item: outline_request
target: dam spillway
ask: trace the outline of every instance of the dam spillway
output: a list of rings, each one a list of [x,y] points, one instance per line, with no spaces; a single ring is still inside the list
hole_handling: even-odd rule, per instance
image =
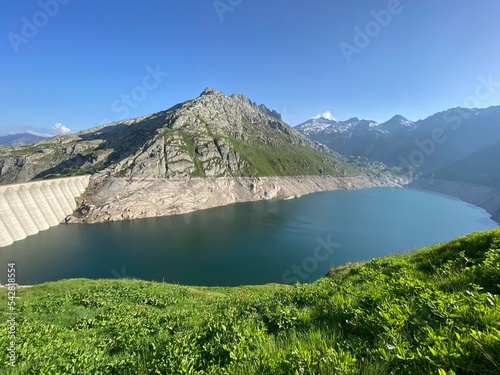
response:
[[[47,229],[60,223],[77,208],[76,198],[84,192],[89,183],[90,175],[55,179],[10,185],[0,186],[0,247],[8,246],[14,242]]]

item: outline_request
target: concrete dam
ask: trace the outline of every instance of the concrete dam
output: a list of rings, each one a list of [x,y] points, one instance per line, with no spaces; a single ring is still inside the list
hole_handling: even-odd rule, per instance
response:
[[[59,224],[77,208],[76,200],[85,190],[89,183],[90,175],[48,180],[11,185],[0,186],[0,247],[7,246],[17,241]]]

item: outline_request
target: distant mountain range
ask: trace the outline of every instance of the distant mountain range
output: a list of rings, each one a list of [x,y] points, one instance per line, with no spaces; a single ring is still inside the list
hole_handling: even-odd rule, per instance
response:
[[[25,145],[30,144],[46,139],[46,137],[44,137],[36,135],[29,133],[16,133],[18,134],[13,134],[4,136],[0,136],[0,145]]]
[[[388,121],[380,124],[374,121],[355,118],[344,121],[340,121],[320,115],[294,127],[301,133],[344,155],[365,157],[373,161],[379,161],[391,166],[400,167],[403,171],[430,177],[469,182],[491,186],[500,187],[500,113],[500,105],[483,109],[475,109],[455,108],[437,113],[425,119],[414,122],[400,115],[396,115]]]

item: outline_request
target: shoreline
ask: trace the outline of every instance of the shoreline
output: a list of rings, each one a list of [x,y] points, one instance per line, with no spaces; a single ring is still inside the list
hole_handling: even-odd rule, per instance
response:
[[[86,192],[77,199],[78,208],[63,221],[66,223],[89,224],[183,214],[200,210],[237,203],[265,200],[285,200],[323,191],[346,190],[355,190],[379,186],[394,187],[403,187],[411,181],[406,177],[387,175],[363,175],[342,177],[324,176],[243,177],[163,179],[131,179],[97,175],[92,177]]]
[[[493,221],[495,221],[500,227],[500,189],[479,185],[469,183],[434,179],[418,179],[408,183],[405,187],[431,191],[457,198],[467,203],[481,208],[487,211]]]

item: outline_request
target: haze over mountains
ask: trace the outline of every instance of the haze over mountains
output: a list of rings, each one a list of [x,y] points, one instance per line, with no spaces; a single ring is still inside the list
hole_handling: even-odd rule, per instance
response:
[[[500,187],[500,168],[498,164],[500,153],[500,106],[483,109],[456,108],[437,113],[425,119],[414,122],[400,115],[395,116],[386,122],[379,124],[374,121],[355,118],[344,121],[339,121],[321,116],[312,119],[295,127],[301,133],[319,142],[344,155],[352,155],[364,157],[374,161],[379,161],[391,166],[400,167],[404,171],[424,176],[456,181],[463,181],[490,186]]]
[[[34,143],[42,140],[48,138],[29,133],[18,133],[16,134],[11,134],[3,136],[0,136],[0,146],[5,145],[25,145]]]

